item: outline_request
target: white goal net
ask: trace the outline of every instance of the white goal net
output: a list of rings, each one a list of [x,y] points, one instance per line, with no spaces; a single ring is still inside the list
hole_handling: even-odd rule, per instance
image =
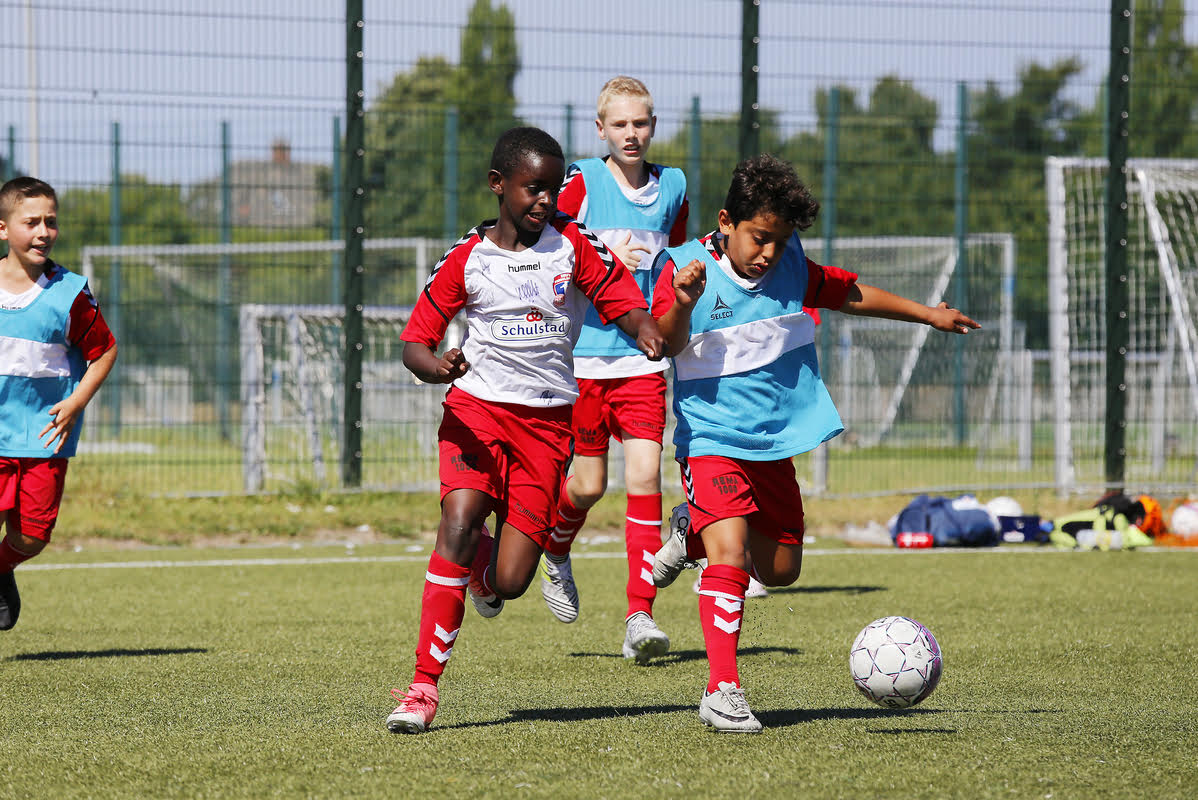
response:
[[[1192,488],[1198,469],[1195,458],[1198,435],[1198,341],[1193,313],[1198,310],[1198,160],[1130,159],[1126,168],[1128,214],[1127,275],[1129,344],[1126,356],[1125,477],[1130,484],[1145,489]],[[1061,492],[1104,487],[1106,391],[1106,255],[1105,194],[1108,169],[1106,159],[1050,158],[1046,163],[1049,233],[1050,344],[1054,399],[1055,481]]]
[[[1014,321],[1013,302],[1015,263],[1014,236],[1004,233],[980,233],[967,236],[963,275],[959,268],[957,240],[953,237],[877,237],[837,238],[832,249],[832,263],[860,273],[862,281],[933,306],[942,301],[958,306],[983,326],[965,337],[941,335],[926,326],[832,312],[823,314],[820,329],[821,371],[846,424],[846,434],[833,441],[833,447],[866,448],[885,446],[975,448],[979,470],[1019,471],[1030,463],[1032,442],[1031,379],[1022,328]],[[804,240],[805,250],[817,261],[824,257],[822,239]]]
[[[335,306],[300,306],[249,304],[240,307],[239,324],[244,491],[255,492],[280,484],[308,483],[320,487],[336,483],[343,438],[344,359],[344,308]],[[423,385],[403,366],[401,332],[411,308],[365,307],[363,314],[362,416],[363,440],[370,443],[363,455],[363,483],[370,487],[434,491],[438,484],[436,434],[445,390]],[[444,340],[456,344],[462,339],[463,327],[454,321]]]

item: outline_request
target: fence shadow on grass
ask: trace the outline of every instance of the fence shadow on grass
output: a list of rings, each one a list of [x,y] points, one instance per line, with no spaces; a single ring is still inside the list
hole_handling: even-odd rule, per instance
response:
[[[910,708],[899,711],[878,707],[858,708],[787,709],[767,710],[755,710],[755,714],[765,727],[787,727],[822,720],[874,720],[895,722],[898,715],[907,718],[923,715],[942,713],[935,709]],[[943,732],[956,732],[945,728]]]
[[[706,650],[693,649],[672,651],[661,657],[655,658],[644,667],[666,666],[683,662],[707,660]],[[789,647],[772,647],[757,646],[738,649],[737,654],[739,658],[756,655],[765,654],[800,655],[802,651],[797,648]],[[577,651],[567,654],[571,657],[582,658],[623,658],[622,654],[613,652],[587,652]]]
[[[641,706],[564,707],[533,709],[519,709],[510,711],[507,717],[500,719],[435,726],[435,730],[443,730],[484,727],[536,721],[559,722],[575,722],[643,716],[649,714],[662,714],[696,710],[694,705],[645,705]]]
[[[890,590],[885,586],[863,585],[833,586],[814,586],[792,585],[784,587],[768,587],[769,594],[816,594],[831,593],[862,594]]]
[[[114,649],[83,651],[49,651],[11,655],[5,661],[49,661],[98,658],[144,656],[152,656],[203,653],[208,652],[207,648],[153,648],[131,649],[120,648]]]

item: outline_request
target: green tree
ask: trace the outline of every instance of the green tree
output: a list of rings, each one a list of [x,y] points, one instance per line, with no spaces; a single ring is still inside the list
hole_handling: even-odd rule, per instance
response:
[[[978,231],[1013,231],[1018,244],[1016,284],[1016,313],[1026,323],[1029,346],[1044,347],[1047,341],[1047,288],[1044,273],[1047,256],[1047,214],[1044,181],[1044,161],[1047,156],[1075,154],[1081,150],[1086,135],[1084,110],[1066,95],[1069,82],[1082,71],[1082,64],[1077,58],[1067,58],[1046,66],[1033,63],[1019,70],[1017,89],[1007,96],[992,82],[970,96],[971,132],[968,141],[970,180],[969,228]]]
[[[198,228],[184,201],[181,186],[174,184],[152,184],[142,175],[123,175],[121,179],[121,241],[126,244],[185,244],[197,240]],[[86,246],[110,244],[110,192],[108,188],[66,189],[60,193],[60,215],[62,234],[56,249],[56,256],[68,264],[76,261],[79,248]]]
[[[942,234],[952,230],[952,179],[944,164],[952,162],[934,151],[932,139],[939,113],[935,101],[920,94],[910,84],[892,75],[880,79],[871,92],[866,105],[862,105],[855,90],[840,86],[840,109],[838,118],[837,235],[913,235]],[[819,90],[815,98],[819,124],[815,132],[802,132],[786,143],[783,154],[793,162],[818,199],[823,190],[825,167],[825,145],[830,123],[830,90]]]
[[[440,236],[443,232],[447,189],[445,172],[446,116],[449,108],[458,110],[457,213],[461,229],[495,214],[494,199],[486,189],[486,175],[493,145],[500,132],[520,123],[515,116],[514,82],[519,69],[514,17],[504,5],[493,7],[490,0],[475,0],[462,33],[459,65],[450,64],[442,57],[421,57],[410,72],[398,74],[367,115],[366,168],[370,186],[367,205],[368,236]]]
[[[1193,90],[1198,78],[1198,61],[1194,48],[1186,43],[1184,36],[1185,9],[1182,0],[1137,0],[1133,16],[1130,115],[1129,123],[1130,149],[1133,156],[1148,157],[1171,157],[1192,156],[1198,153],[1198,135],[1194,130],[1198,119],[1198,94]]]

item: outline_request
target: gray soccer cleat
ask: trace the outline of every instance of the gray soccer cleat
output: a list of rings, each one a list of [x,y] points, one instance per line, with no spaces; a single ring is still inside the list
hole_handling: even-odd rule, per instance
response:
[[[653,584],[660,589],[668,586],[674,581],[684,568],[697,568],[697,562],[687,560],[686,540],[690,527],[689,507],[685,501],[672,510],[670,521],[670,529],[665,542],[655,555],[652,571]]]
[[[700,720],[706,725],[719,732],[740,733],[759,733],[762,729],[762,725],[749,708],[744,689],[729,682],[720,682],[716,692],[709,693],[705,691],[699,709]]]
[[[468,590],[468,596],[479,614],[485,618],[492,618],[497,616],[503,609],[505,600],[493,594],[489,595],[478,595],[472,588]]]
[[[652,658],[664,656],[669,650],[670,640],[647,613],[642,611],[634,614],[626,621],[626,635],[622,648],[622,653],[625,659],[634,659],[638,665],[646,665]]]
[[[580,609],[580,601],[576,585],[572,573],[572,566],[568,554],[563,562],[558,562],[547,555],[542,556],[540,563],[541,589],[544,600],[555,617],[563,623],[571,623],[577,619]]]

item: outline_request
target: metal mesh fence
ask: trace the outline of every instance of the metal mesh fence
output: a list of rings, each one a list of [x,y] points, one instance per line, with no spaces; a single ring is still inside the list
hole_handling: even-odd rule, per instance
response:
[[[657,122],[650,158],[687,171],[694,235],[710,230],[746,138],[790,160],[823,205],[808,254],[861,272],[863,280],[925,300],[947,264],[944,299],[985,321],[988,331],[957,348],[935,332],[921,348],[890,347],[897,333],[828,315],[819,347],[852,433],[831,448],[826,490],[839,494],[1053,485],[1044,161],[1047,156],[1102,156],[1110,7],[1103,2],[1037,3],[995,0],[865,2],[761,0],[756,42],[741,35],[747,4],[738,0],[664,0],[636,5],[633,19],[603,3],[448,0],[435,4],[366,2],[364,6],[366,237],[444,243],[495,211],[484,177],[495,137],[513,124],[536,124],[557,137],[570,158],[604,154],[594,126],[596,94],[606,79],[623,72],[641,78],[653,92]],[[0,21],[9,43],[0,53],[0,157],[5,175],[36,174],[59,191],[61,234],[54,256],[68,268],[87,269],[102,308],[121,340],[120,365],[91,408],[80,461],[95,465],[115,484],[153,493],[237,492],[244,489],[239,309],[249,304],[339,306],[345,278],[338,249],[343,230],[347,72],[345,7],[309,0],[245,3],[161,0],[0,2]],[[1193,40],[1198,11],[1185,2],[1135,3],[1131,151],[1138,157],[1198,155]],[[368,305],[405,306],[414,302],[422,268],[441,246],[427,254],[408,248],[368,251],[364,278]],[[829,243],[929,238],[923,267]],[[958,241],[991,231],[1009,243],[1010,270],[993,246],[955,266]],[[388,444],[363,442],[370,475],[387,475]],[[741,99],[756,92],[755,127],[745,126]],[[388,400],[376,392],[364,408],[368,416]],[[321,480],[337,489],[340,475],[331,467]],[[278,489],[309,478],[286,478],[263,488]],[[382,477],[378,485],[399,488],[407,481]]]

